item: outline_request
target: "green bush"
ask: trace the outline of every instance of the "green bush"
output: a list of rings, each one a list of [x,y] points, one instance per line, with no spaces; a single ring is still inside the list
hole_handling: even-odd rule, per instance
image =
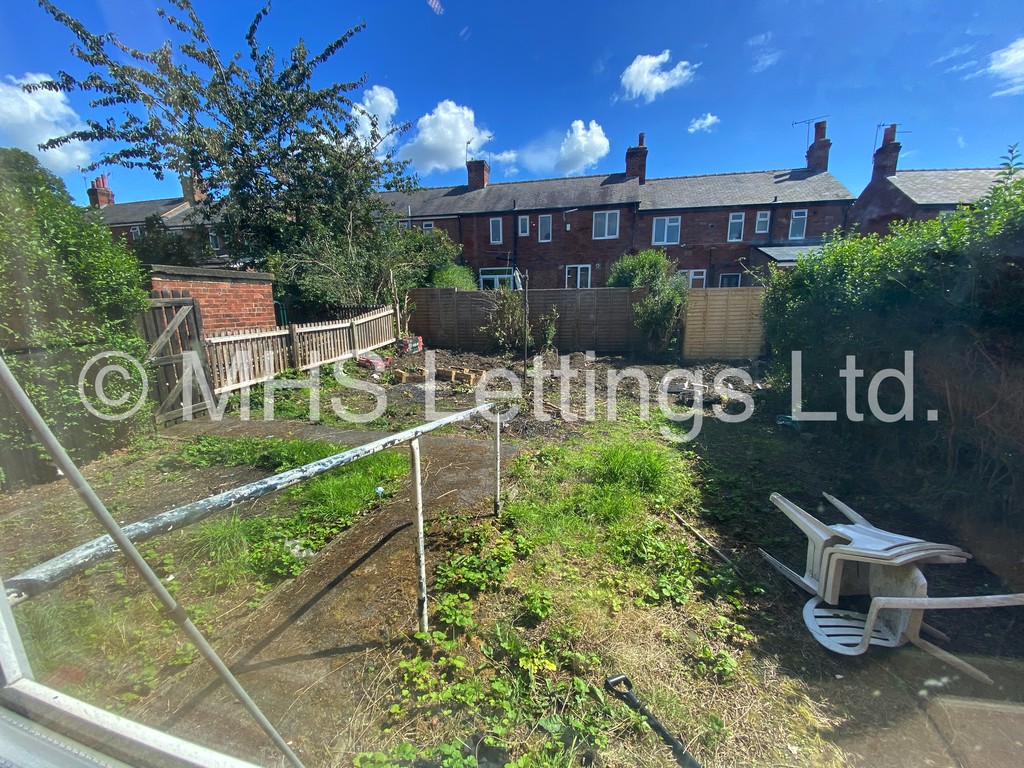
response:
[[[679,342],[682,325],[682,316],[687,303],[688,287],[684,279],[679,276],[677,266],[669,260],[662,250],[650,249],[636,253],[624,255],[612,266],[608,282],[609,287],[647,288],[647,295],[634,305],[636,324],[643,331],[650,352],[663,354]]]
[[[446,264],[434,269],[430,276],[429,283],[430,287],[445,288],[454,288],[467,291],[477,290],[477,281],[473,270],[467,266],[454,264]]]

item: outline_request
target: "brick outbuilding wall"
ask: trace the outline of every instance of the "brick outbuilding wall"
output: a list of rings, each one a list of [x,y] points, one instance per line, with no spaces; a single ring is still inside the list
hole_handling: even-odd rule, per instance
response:
[[[277,327],[272,290],[272,275],[268,273],[155,265],[149,268],[152,290],[177,290],[188,291],[190,295],[198,300],[205,334],[244,329]]]

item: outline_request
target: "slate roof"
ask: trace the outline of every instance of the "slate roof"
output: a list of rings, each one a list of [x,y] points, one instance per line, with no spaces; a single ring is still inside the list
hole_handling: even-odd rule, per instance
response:
[[[973,203],[985,195],[996,181],[1000,169],[981,169],[900,170],[895,175],[888,177],[889,181],[918,205],[954,205],[960,203]]]
[[[122,226],[142,223],[148,217],[154,214],[163,216],[186,204],[184,197],[178,197],[107,205],[100,209],[103,220],[108,226]]]
[[[683,208],[718,207],[830,201],[853,201],[853,195],[829,173],[813,173],[806,169],[796,169],[658,179],[647,179],[646,185],[640,185],[637,178],[621,174],[495,183],[478,190],[470,190],[468,186],[425,188],[411,193],[383,192],[383,197],[399,215],[407,215],[410,208],[413,217],[421,217],[502,212],[620,206],[639,203],[641,210],[667,210]]]
[[[640,210],[659,210],[683,208],[722,207],[752,205],[766,205],[774,202],[785,204],[831,201],[853,201],[853,195],[830,173],[816,173],[806,169],[791,169],[655,179],[648,179],[644,187]]]

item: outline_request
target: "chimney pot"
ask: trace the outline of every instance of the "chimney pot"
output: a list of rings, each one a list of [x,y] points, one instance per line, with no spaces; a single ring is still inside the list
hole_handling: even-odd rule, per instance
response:
[[[103,207],[114,203],[114,194],[108,184],[106,175],[104,174],[94,179],[91,187],[87,191],[90,207]]]
[[[646,164],[648,149],[645,145],[645,134],[640,132],[638,146],[628,148],[625,156],[626,166],[625,172],[627,176],[638,178],[641,185],[645,184],[646,178]]]
[[[815,134],[813,143],[809,146],[806,154],[807,168],[815,173],[822,173],[828,171],[828,166],[831,142],[826,135],[826,129],[827,125],[826,121],[818,121],[815,125]]]
[[[896,174],[899,153],[902,145],[896,139],[896,124],[892,124],[885,129],[882,145],[874,152],[873,162],[872,181],[879,181],[885,178]]]

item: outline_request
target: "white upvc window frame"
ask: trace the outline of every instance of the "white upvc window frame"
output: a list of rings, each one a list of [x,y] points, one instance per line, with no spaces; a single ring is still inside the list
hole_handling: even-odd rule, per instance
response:
[[[537,234],[539,243],[548,243],[552,241],[553,235],[553,217],[549,214],[538,216]],[[546,223],[546,238],[545,235],[545,221]]]
[[[434,221],[424,221],[421,226],[422,230],[424,233],[432,231],[434,228]]]
[[[592,264],[570,264],[565,267],[565,288],[588,289],[591,287],[592,273]],[[571,270],[575,270],[575,285],[570,285],[570,276]],[[580,284],[585,281],[582,279],[584,274],[586,275],[585,285]]]
[[[727,242],[741,242],[743,239],[745,220],[745,212],[731,212],[729,216],[727,232]],[[739,229],[738,236],[733,237],[733,228],[735,224],[739,224]]]
[[[707,269],[693,269],[691,270],[679,270],[679,274],[687,281],[688,287],[692,289],[697,288],[707,288]],[[700,285],[695,285],[699,281]]]
[[[618,209],[611,211],[595,211],[593,214],[592,227],[592,239],[596,240],[609,239],[617,239],[619,235],[619,225],[620,219]],[[598,224],[599,216],[603,221],[602,231],[605,233],[598,236]],[[607,234],[611,228],[609,223],[614,219],[614,234]]]
[[[518,237],[529,237],[530,231],[530,219],[529,215],[520,215],[518,218]]]
[[[806,239],[808,213],[807,209],[798,209],[791,212],[789,231],[789,240],[802,240]],[[798,222],[802,222],[802,227],[799,236],[794,235],[794,227]]]
[[[502,221],[502,217],[492,217],[489,221],[489,230],[490,244],[502,244],[503,240]],[[497,225],[497,237],[495,237],[495,225]]]
[[[757,211],[755,223],[755,234],[767,234],[770,232],[771,212],[767,210],[762,211]]]
[[[216,232],[211,231],[208,232],[209,242],[212,249],[216,251],[221,248],[220,238]]]
[[[741,287],[742,283],[742,274],[738,272],[734,273],[723,273],[719,275],[719,288]],[[736,285],[723,285],[726,278],[736,278]]]
[[[652,245],[675,245],[679,244],[681,235],[681,216],[668,216],[654,217],[652,225]],[[664,232],[661,239],[658,238],[658,232],[659,222],[663,223]],[[675,227],[675,236],[673,240],[670,234],[670,229]]]
[[[129,232],[132,242],[139,240],[141,237],[141,226],[131,226]]]

